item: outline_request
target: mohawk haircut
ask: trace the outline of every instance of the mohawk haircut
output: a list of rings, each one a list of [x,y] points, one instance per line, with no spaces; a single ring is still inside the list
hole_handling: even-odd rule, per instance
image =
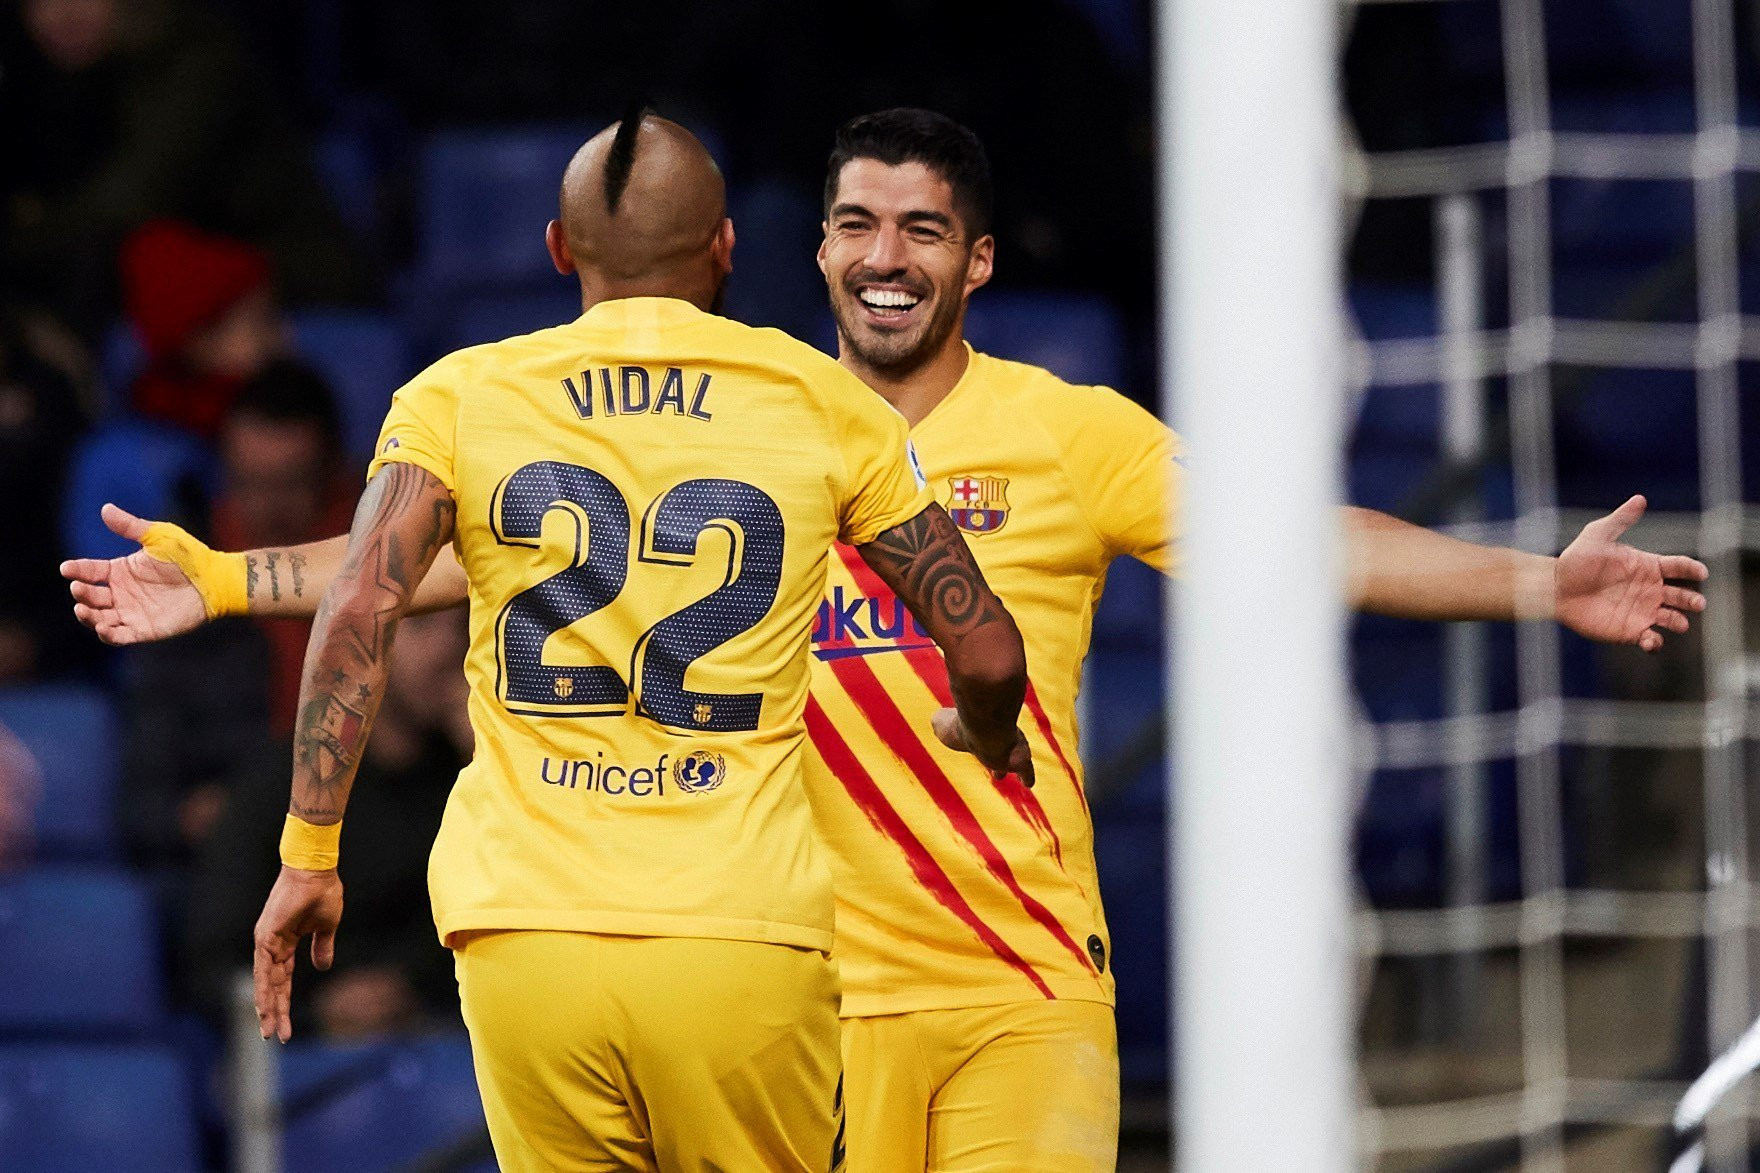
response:
[[[949,184],[959,216],[973,240],[992,231],[993,191],[987,152],[974,132],[947,116],[925,109],[901,107],[858,116],[840,127],[828,163],[823,210],[827,218],[835,201],[843,167],[855,159],[869,158],[892,167],[912,162],[923,164]]]
[[[627,106],[621,118],[606,160],[604,176],[607,209],[615,215],[632,173],[640,127],[652,109],[645,96],[636,96]]]

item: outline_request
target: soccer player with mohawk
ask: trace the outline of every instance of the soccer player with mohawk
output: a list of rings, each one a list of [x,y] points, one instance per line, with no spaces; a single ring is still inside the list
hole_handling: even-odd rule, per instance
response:
[[[1030,670],[1026,724],[1039,784],[1031,790],[972,761],[970,734],[946,707],[959,691],[945,661],[909,623],[890,586],[851,548],[834,556],[814,648],[806,775],[817,828],[829,848],[835,878],[850,1169],[870,1173],[1112,1170],[1117,1162],[1118,1078],[1110,941],[1099,896],[1075,724],[1076,686],[1108,565],[1121,554],[1178,573],[1178,440],[1155,417],[1108,388],[1070,386],[1043,370],[976,352],[962,338],[967,302],[992,276],[991,183],[983,148],[971,131],[932,111],[900,109],[855,118],[840,130],[826,179],[821,263],[839,330],[839,360],[905,416],[926,478],[1023,631]],[[1360,609],[1423,619],[1554,619],[1591,638],[1655,649],[1705,604],[1700,593],[1666,579],[1703,580],[1706,568],[1689,558],[1652,556],[1617,540],[1644,508],[1636,497],[1583,531],[1557,560],[1459,542],[1363,509],[1344,510],[1351,551],[1350,599]],[[81,617],[112,643],[162,638],[221,613],[298,614],[311,600],[244,590],[247,567],[265,553],[215,555],[168,526],[154,529],[117,511],[114,526],[150,547],[122,560],[68,564]],[[443,560],[419,591],[418,606],[459,602],[466,588]],[[308,582],[322,581],[337,561],[335,546],[305,548]],[[1275,568],[1189,567],[1189,573],[1275,573]]]
[[[440,549],[454,548],[471,604],[467,675],[476,752],[451,792],[429,872],[439,935],[456,953],[462,1009],[499,1164],[513,1173],[565,1170],[756,1170],[820,1173],[842,1167],[842,1084],[831,877],[802,782],[811,631],[835,543],[897,593],[947,656],[962,734],[997,777],[1031,779],[1032,763],[1016,719],[1026,687],[1022,641],[953,524],[914,471],[903,418],[833,360],[801,342],[715,316],[734,244],[720,174],[701,144],[680,126],[637,110],[582,147],[567,169],[547,245],[558,269],[578,277],[584,313],[574,322],[446,356],[395,394],[340,568],[328,570],[306,660],[280,872],[255,930],[256,1005],[264,1036],[287,1039],[294,952],[307,935],[320,969],[332,959],[344,899],[337,852],[350,785],[383,690],[396,627]],[[304,572],[289,558],[289,585],[297,595]]]

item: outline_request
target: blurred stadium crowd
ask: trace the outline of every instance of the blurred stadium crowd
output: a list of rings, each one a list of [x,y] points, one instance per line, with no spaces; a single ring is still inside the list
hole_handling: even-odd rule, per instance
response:
[[[986,135],[1004,194],[997,211],[1008,279],[972,326],[982,346],[1148,394],[1151,206],[1145,16],[1133,5],[1036,0],[1006,23],[976,5],[910,4],[892,16],[934,26],[901,60],[857,11],[784,0],[629,5],[523,0],[493,6],[425,1],[20,0],[0,6],[0,486],[6,497],[0,598],[0,1148],[34,1167],[102,1167],[123,1150],[138,1168],[187,1168],[225,1152],[223,1039],[234,973],[248,962],[250,929],[273,876],[306,623],[231,619],[161,645],[109,651],[72,621],[58,560],[127,550],[97,519],[103,501],[179,522],[224,548],[294,543],[346,529],[364,460],[393,389],[442,352],[573,318],[579,291],[551,270],[541,242],[564,162],[639,89],[710,143],[727,173],[740,241],[729,312],[833,346],[815,253],[824,162],[836,126],[852,114],[909,100],[952,112]],[[468,1128],[476,1110],[449,955],[436,942],[426,900],[426,857],[451,781],[470,747],[461,676],[462,616],[408,622],[350,817],[349,932],[333,971],[299,976],[298,1041],[282,1066],[287,1122],[310,1169],[408,1161]],[[1117,625],[1120,685],[1156,673],[1156,584],[1140,576],[1135,609]],[[1143,1064],[1160,1073],[1160,913],[1145,909]],[[1160,823],[1140,817],[1142,862],[1160,875]],[[1153,716],[1156,696],[1138,686],[1119,729]],[[1158,779],[1143,761],[1145,811],[1159,810]]]
[[[552,0],[230,0],[9,0],[0,14],[0,535],[0,1137],[26,1104],[52,1121],[58,1079],[111,1089],[121,1137],[147,1124],[179,1134],[180,1154],[221,1151],[219,1044],[231,971],[247,962],[250,927],[273,875],[305,624],[231,619],[167,644],[109,653],[73,622],[56,562],[126,550],[97,520],[102,501],[178,522],[225,548],[294,543],[345,529],[368,448],[393,388],[444,351],[560,321],[579,312],[574,285],[550,272],[541,239],[564,161],[638,89],[709,142],[726,170],[739,238],[728,312],[833,346],[815,252],[824,161],[835,127],[852,114],[907,102],[962,119],[986,139],[997,178],[998,282],[975,299],[968,333],[978,347],[1153,400],[1153,224],[1148,5],[1129,0],[1016,0],[1004,21],[991,4],[900,0],[884,12],[797,0],[654,0],[638,5]],[[450,959],[435,941],[425,896],[425,851],[470,736],[462,714],[461,621],[443,616],[408,623],[349,821],[349,912],[335,970],[296,981],[300,1029],[338,1045],[289,1064],[289,1091],[320,1124],[356,1039],[457,1026]],[[1131,562],[1116,568],[1095,633],[1084,744],[1116,955],[1126,1083],[1150,1087],[1167,1077],[1159,582]],[[1348,44],[1347,99],[1364,148],[1389,151],[1478,141],[1505,135],[1495,2],[1363,8]],[[1579,378],[1559,424],[1563,503],[1605,507],[1640,489],[1662,508],[1697,508],[1693,397],[1670,372]],[[1570,180],[1559,190],[1558,301],[1590,318],[1650,292],[1630,316],[1692,317],[1692,291],[1643,284],[1692,246],[1690,187]],[[1692,68],[1654,28],[1659,4],[1553,3],[1559,117],[1614,128],[1691,130]],[[1436,330],[1429,204],[1371,203],[1351,254],[1354,306],[1371,340]],[[1364,878],[1379,902],[1422,906],[1441,899],[1442,771],[1379,778],[1363,823]],[[1370,393],[1350,451],[1353,497],[1394,512],[1421,499],[1440,457],[1435,389]],[[1359,685],[1378,720],[1441,714],[1440,633],[1378,620],[1358,629]],[[470,1080],[461,1051],[415,1052],[373,1121],[407,1120],[424,1078]],[[1494,895],[1516,886],[1513,784],[1498,779],[1491,822]],[[1473,483],[1494,518],[1512,510],[1507,471],[1491,466]],[[413,1126],[366,1129],[408,1160],[438,1139]],[[1605,663],[1574,643],[1566,665],[1574,686],[1594,690]],[[1494,642],[1493,706],[1507,707],[1513,647]],[[1632,687],[1692,691],[1677,665]],[[1502,295],[1492,260],[1489,327]]]

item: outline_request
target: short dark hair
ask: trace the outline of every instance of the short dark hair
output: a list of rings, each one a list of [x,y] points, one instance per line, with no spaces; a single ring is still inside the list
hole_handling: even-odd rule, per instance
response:
[[[276,423],[302,423],[311,425],[319,431],[327,447],[334,449],[340,446],[341,429],[338,408],[330,388],[321,375],[305,364],[293,359],[276,359],[246,382],[231,405],[230,416],[245,416]]]
[[[958,213],[974,240],[990,232],[992,221],[992,183],[987,153],[973,131],[941,113],[909,107],[889,109],[852,118],[839,129],[829,160],[824,199],[824,212],[829,217],[844,166],[855,159],[870,158],[892,167],[915,161],[927,166],[950,185]]]

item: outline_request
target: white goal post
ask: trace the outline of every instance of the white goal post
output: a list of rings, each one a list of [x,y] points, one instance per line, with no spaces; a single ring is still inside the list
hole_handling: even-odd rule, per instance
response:
[[[1170,724],[1175,1119],[1179,1168],[1185,1173],[1272,1170],[1338,1173],[1356,1166],[1348,819],[1350,789],[1339,523],[1343,402],[1336,6],[1323,0],[1159,0],[1157,52],[1163,402],[1186,443],[1182,581],[1170,589]]]

